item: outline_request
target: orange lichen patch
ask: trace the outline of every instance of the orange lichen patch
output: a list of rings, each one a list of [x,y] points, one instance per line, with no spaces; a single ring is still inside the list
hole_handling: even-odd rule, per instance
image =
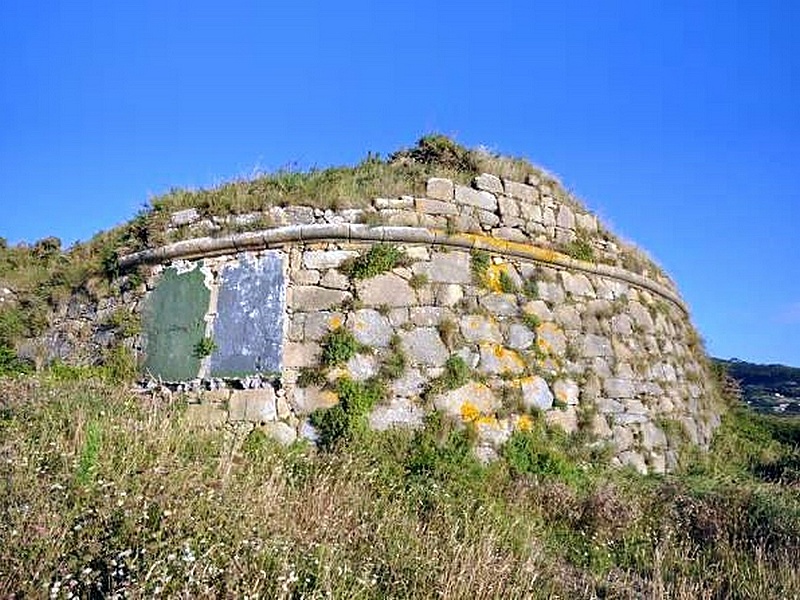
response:
[[[525,362],[519,354],[515,351],[498,344],[489,343],[487,344],[481,344],[482,353],[487,351],[491,353],[498,362],[498,370],[502,373],[507,372],[518,373],[524,371],[525,367]]]
[[[517,417],[515,425],[516,429],[524,432],[531,431],[533,426],[533,422],[532,418],[528,415],[521,415]]]
[[[473,403],[466,402],[461,405],[460,410],[461,417],[463,421],[468,422],[476,422],[481,416],[480,411]]]
[[[330,317],[328,321],[328,325],[331,330],[340,328],[343,324],[342,317],[335,315]]]
[[[555,396],[556,400],[564,404],[566,404],[568,399],[568,395],[564,389],[559,388],[555,392]]]

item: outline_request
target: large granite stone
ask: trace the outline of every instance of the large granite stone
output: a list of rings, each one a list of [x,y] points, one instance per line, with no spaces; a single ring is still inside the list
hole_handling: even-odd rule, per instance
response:
[[[276,399],[275,393],[272,387],[244,390],[233,390],[229,400],[229,420],[234,421],[248,421],[258,423],[262,422],[273,421],[277,418]]]
[[[481,343],[479,346],[480,355],[479,370],[482,372],[496,375],[522,373],[525,368],[525,364],[521,357],[513,350],[504,347],[498,344],[486,343]]]
[[[568,405],[577,405],[579,402],[580,389],[576,382],[569,379],[558,379],[553,385],[553,392],[557,400],[562,403]]]
[[[429,178],[426,187],[426,197],[439,200],[452,201],[454,197],[454,185],[452,180],[441,178]]]
[[[521,379],[520,383],[522,394],[522,401],[523,405],[527,410],[536,409],[545,411],[550,409],[553,405],[554,397],[546,381],[541,376],[533,376]]]
[[[402,331],[399,333],[401,341],[401,347],[412,364],[435,367],[444,365],[450,354],[441,339],[437,330],[431,327],[420,327],[407,331]]]
[[[349,292],[318,287],[316,286],[295,286],[291,288],[291,305],[294,311],[316,311],[329,309],[340,306],[343,302],[351,300],[352,296]]]
[[[357,286],[358,297],[365,306],[408,306],[416,303],[416,295],[406,280],[393,273],[385,273],[360,282]]]
[[[397,427],[412,428],[418,428],[424,425],[425,411],[420,407],[407,398],[395,398],[391,403],[375,407],[369,417],[369,423],[371,428],[375,430],[382,431]]]
[[[483,296],[479,299],[480,304],[489,311],[492,315],[511,316],[518,314],[518,308],[515,295],[502,293],[490,293]]]
[[[419,262],[414,264],[413,269],[413,273],[427,276],[429,281],[435,283],[463,284],[470,283],[472,278],[469,255],[464,252],[455,251],[453,252],[435,252],[432,256],[430,262]]]
[[[491,389],[485,385],[477,382],[470,382],[461,387],[438,395],[433,400],[434,408],[452,417],[462,417],[469,414],[471,409],[476,410],[479,414],[488,415],[492,414],[499,408],[500,404]]]
[[[466,315],[460,321],[460,327],[463,337],[469,342],[489,342],[502,343],[502,336],[498,324],[494,319],[481,315]]]
[[[308,250],[303,253],[303,263],[306,269],[323,270],[338,268],[346,260],[357,257],[359,252],[346,250]]]
[[[459,185],[455,185],[455,202],[474,207],[491,212],[497,210],[497,200],[495,196],[488,192],[484,191],[476,190],[470,187]]]
[[[508,338],[507,345],[511,348],[517,350],[526,350],[535,342],[535,334],[527,327],[518,323],[514,323],[509,326],[508,333]]]
[[[351,314],[348,318],[348,324],[355,337],[360,343],[372,348],[375,347],[387,347],[390,341],[394,331],[390,323],[388,318],[382,315],[377,311],[373,309],[360,309]]]

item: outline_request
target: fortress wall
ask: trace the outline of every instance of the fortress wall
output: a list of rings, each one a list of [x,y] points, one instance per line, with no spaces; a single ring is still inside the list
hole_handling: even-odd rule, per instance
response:
[[[570,433],[580,430],[610,447],[616,462],[660,473],[675,466],[681,443],[707,445],[718,422],[699,339],[673,283],[642,255],[620,244],[588,213],[547,182],[518,183],[481,174],[470,188],[442,179],[429,179],[426,198],[377,198],[368,209],[324,210],[300,206],[270,208],[259,214],[233,217],[270,224],[263,230],[227,236],[195,238],[121,258],[120,266],[153,265],[148,284],[123,300],[125,308],[143,316],[144,331],[126,341],[138,350],[150,382],[193,395],[190,410],[200,421],[244,421],[259,425],[283,441],[314,434],[307,416],[338,401],[333,389],[337,378],[382,378],[390,393],[369,415],[372,428],[420,427],[426,414],[435,409],[477,430],[477,454],[492,459],[512,432],[539,418]],[[377,246],[401,251],[402,261],[377,275],[360,278],[347,268]],[[346,363],[327,368],[322,364],[327,337],[336,329],[351,332],[361,347]],[[190,210],[173,215],[172,224],[178,231],[200,233],[220,226]],[[454,359],[468,366],[469,380],[452,390],[441,386],[442,376]],[[216,344],[208,356],[196,355],[196,345],[207,337]],[[400,354],[406,359],[402,371],[387,369]],[[306,375],[321,372],[327,384]],[[119,310],[111,303],[99,312]]]

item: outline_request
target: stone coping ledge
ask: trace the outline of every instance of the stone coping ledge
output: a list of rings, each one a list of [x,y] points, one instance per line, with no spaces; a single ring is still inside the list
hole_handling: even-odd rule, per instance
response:
[[[260,250],[300,242],[343,241],[388,242],[433,245],[480,250],[603,276],[623,281],[650,291],[671,302],[688,315],[688,307],[673,290],[648,278],[615,266],[579,260],[551,249],[518,242],[514,242],[478,234],[454,233],[419,227],[395,226],[373,226],[361,224],[340,223],[324,224],[294,225],[217,237],[204,237],[185,240],[152,249],[148,249],[120,257],[118,264],[121,270],[127,270],[141,264],[158,264],[177,259],[193,259],[216,256],[237,252]]]

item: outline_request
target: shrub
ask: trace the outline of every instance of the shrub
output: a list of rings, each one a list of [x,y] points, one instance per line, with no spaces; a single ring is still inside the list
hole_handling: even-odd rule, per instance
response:
[[[215,341],[210,337],[205,337],[197,342],[194,347],[193,351],[193,355],[197,358],[202,359],[207,357],[211,355],[217,347]]]
[[[352,333],[343,327],[339,327],[328,333],[322,340],[322,356],[321,358],[323,366],[330,367],[342,365],[348,362],[357,353],[363,349],[362,345],[357,341]]]
[[[399,266],[408,265],[408,259],[404,252],[393,245],[385,244],[375,244],[366,252],[353,259],[342,264],[340,270],[349,277],[356,280],[367,279],[393,269]]]
[[[316,428],[319,435],[319,446],[329,451],[341,443],[350,441],[353,437],[363,434],[367,429],[367,416],[377,402],[385,396],[386,392],[384,385],[379,380],[373,379],[362,382],[356,381],[344,376],[338,380],[336,386],[336,392],[339,399],[338,404],[326,409],[318,409],[311,414],[310,422]]]

